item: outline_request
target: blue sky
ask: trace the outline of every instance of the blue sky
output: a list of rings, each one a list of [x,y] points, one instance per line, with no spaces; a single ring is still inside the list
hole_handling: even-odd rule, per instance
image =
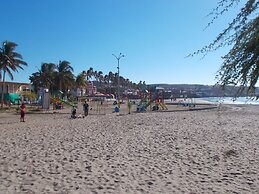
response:
[[[222,62],[221,57],[226,54],[229,48],[224,48],[208,54],[203,60],[200,56],[186,58],[184,57],[212,41],[219,32],[224,29],[239,10],[241,5],[234,8],[218,20],[210,28],[204,29],[211,18],[206,16],[217,4],[218,0],[90,0],[7,0],[1,0],[1,19],[0,41],[8,40],[18,43],[17,50],[29,65],[25,70],[14,74],[14,81],[29,82],[29,76],[38,69],[43,62],[57,63],[61,60],[70,60],[75,75],[92,67],[96,70],[106,73],[110,71],[117,72],[117,62],[113,54],[123,53],[125,57],[120,60],[120,71],[121,75],[137,83],[141,80],[149,84],[154,83],[189,84],[205,84],[212,85],[216,83],[215,76]],[[244,4],[245,0],[240,3]]]

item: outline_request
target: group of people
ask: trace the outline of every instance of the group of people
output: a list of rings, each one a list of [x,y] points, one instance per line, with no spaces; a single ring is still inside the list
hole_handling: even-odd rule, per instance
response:
[[[89,105],[86,100],[83,105],[83,108],[84,114],[83,118],[87,116],[88,116],[89,110]],[[76,111],[76,107],[74,105],[72,108],[71,114],[71,118],[75,119],[76,118],[82,118],[82,116],[81,115],[77,115]]]
[[[25,111],[26,107],[24,103],[22,103],[19,108],[20,108],[20,122],[25,122]],[[83,105],[83,109],[84,113],[83,119],[86,116],[88,116],[89,110],[89,105],[86,100]],[[76,108],[74,105],[71,112],[71,118],[79,118],[82,116],[77,116],[76,109]]]

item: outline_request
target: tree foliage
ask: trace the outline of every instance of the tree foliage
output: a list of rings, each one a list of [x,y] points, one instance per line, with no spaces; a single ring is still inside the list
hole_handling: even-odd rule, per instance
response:
[[[258,81],[259,71],[259,15],[258,11],[259,1],[257,0],[247,0],[245,4],[240,11],[236,16],[229,24],[210,44],[195,52],[191,56],[199,54],[205,55],[209,52],[214,51],[222,47],[227,46],[233,46],[230,50],[223,58],[223,63],[220,68],[216,77],[219,81],[216,83],[222,86],[230,85],[239,86],[239,89],[237,93],[237,96],[245,91],[247,94],[251,95],[255,94],[255,86]],[[212,15],[213,17],[211,21],[208,25],[209,26],[213,24],[215,20],[237,4],[240,3],[240,0],[220,0],[218,6],[208,15]]]
[[[4,41],[2,44],[2,46],[0,49],[0,78],[2,78],[2,94],[1,98],[2,100],[1,107],[3,107],[4,99],[5,78],[6,74],[9,75],[10,79],[12,80],[14,79],[13,74],[13,72],[18,72],[18,69],[22,69],[23,71],[23,66],[27,66],[27,64],[23,59],[21,54],[15,51],[17,44],[13,42],[8,41]]]
[[[34,87],[36,91],[41,87],[47,88],[51,90],[56,89],[61,91],[65,91],[68,87],[72,87],[74,83],[74,80],[73,69],[68,61],[60,61],[58,65],[57,65],[53,63],[42,63],[41,67],[38,72],[33,73],[29,78]]]
[[[238,37],[234,46],[229,52],[228,54],[224,56],[224,60],[223,64],[220,69],[218,75],[219,79],[219,83],[223,85],[240,85],[237,95],[240,95],[246,89],[248,94],[253,94],[255,91],[255,86],[258,80],[259,74],[259,16],[254,20],[249,22],[246,26],[247,29]]]
[[[72,87],[73,85],[74,80],[74,76],[72,72],[74,71],[72,67],[71,65],[70,67],[70,62],[63,60],[65,61],[60,61],[58,65],[56,65],[55,75],[56,81],[57,84],[58,82],[58,89],[63,92],[65,92],[67,88],[68,87]]]
[[[24,98],[25,98],[31,101],[32,100],[38,99],[37,98],[37,94],[35,92],[27,91],[22,91],[21,94],[23,97]]]
[[[17,46],[17,44],[13,42],[8,41],[4,41],[2,44],[2,48],[0,48],[0,70],[3,71],[3,83],[4,81],[6,72],[8,74],[12,81],[14,77],[13,78],[13,72],[18,72],[18,69],[23,69],[22,65],[27,66],[27,63],[22,60],[23,59],[21,54],[17,53],[15,50]]]
[[[73,69],[68,61],[60,61],[58,65],[56,65],[53,63],[42,63],[41,67],[37,72],[33,73],[29,78],[33,86],[35,91],[38,91],[41,87],[47,88],[52,92],[55,90],[59,90],[66,94],[69,89],[73,89],[77,88],[82,90],[82,89],[87,87],[87,86],[91,81],[95,82],[95,86],[97,87],[98,91],[105,93],[114,93],[118,83],[118,74],[110,71],[107,75],[104,75],[102,71],[94,70],[91,66],[87,71],[83,71],[76,76],[73,75]],[[137,84],[127,79],[120,75],[120,87],[126,89],[136,89],[138,88]]]

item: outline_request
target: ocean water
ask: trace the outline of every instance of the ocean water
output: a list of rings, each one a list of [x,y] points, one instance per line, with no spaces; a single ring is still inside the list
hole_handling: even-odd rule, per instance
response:
[[[206,101],[213,103],[217,103],[230,104],[248,104],[259,105],[259,100],[257,100],[245,97],[240,97],[236,99],[233,99],[233,97],[209,97],[205,98],[198,98],[198,99]]]

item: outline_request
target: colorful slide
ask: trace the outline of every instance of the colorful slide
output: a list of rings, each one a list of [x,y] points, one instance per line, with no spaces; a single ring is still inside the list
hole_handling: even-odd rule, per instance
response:
[[[156,102],[157,98],[154,98],[148,102],[145,106],[145,110],[149,105],[150,107],[151,103],[155,102],[157,106],[160,106],[162,110],[168,110],[168,109],[163,101],[159,101],[158,103]]]

